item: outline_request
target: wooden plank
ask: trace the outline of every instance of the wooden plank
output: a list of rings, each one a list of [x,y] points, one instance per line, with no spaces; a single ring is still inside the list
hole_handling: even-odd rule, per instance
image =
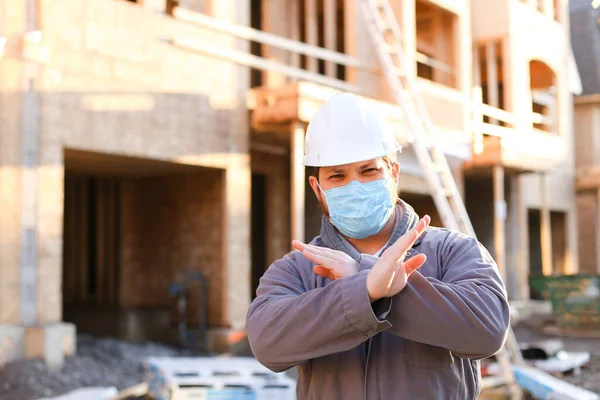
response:
[[[305,40],[308,45],[317,46],[318,44],[318,32],[317,13],[316,0],[305,0],[305,24],[306,36]],[[318,62],[317,58],[312,56],[307,56],[307,70],[311,72],[318,72]]]
[[[79,270],[80,266],[78,256],[80,246],[79,241],[79,236],[77,227],[78,221],[78,202],[77,189],[78,178],[73,177],[67,177],[68,181],[67,187],[69,200],[65,207],[66,222],[64,227],[69,230],[65,235],[66,243],[65,250],[66,248],[65,260],[69,265],[67,269],[69,275],[67,277],[67,285],[68,298],[70,302],[75,302],[78,297],[77,289]]]
[[[486,104],[482,104],[481,107],[483,114],[492,118],[502,121],[510,125],[514,125],[516,123],[516,119],[514,114],[498,108],[496,108]]]
[[[185,39],[175,39],[167,41],[180,48],[201,53],[207,54],[214,57],[223,59],[243,65],[270,71],[281,72],[293,78],[310,81],[345,91],[360,94],[360,88],[343,81],[326,77],[318,74],[274,62],[269,61],[242,51],[238,51],[201,43],[183,38]]]
[[[555,17],[554,0],[543,0],[543,12],[545,15],[551,19],[554,19]]]
[[[106,217],[106,204],[105,187],[106,181],[103,179],[97,179],[96,192],[96,258],[96,286],[95,299],[96,303],[101,304],[104,300],[105,266],[106,223],[105,219]]]
[[[500,164],[493,167],[493,183],[494,209],[494,236],[495,260],[498,266],[501,275],[505,282],[507,278],[506,261],[506,201],[505,196],[504,169]]]
[[[445,56],[446,38],[444,37],[442,16],[440,12],[436,10],[432,17],[432,36],[434,40],[433,47],[434,52],[429,55],[436,60],[445,60]],[[433,81],[443,84],[446,84],[445,80],[446,76],[443,72],[436,68],[433,68]]]
[[[324,0],[324,44],[327,49],[336,51],[337,47],[337,39],[336,35],[337,31],[336,26],[337,15],[336,0]],[[325,65],[325,74],[329,77],[336,77],[336,64],[328,60]]]
[[[115,188],[115,210],[114,217],[116,224],[115,229],[113,233],[115,237],[115,255],[114,261],[116,268],[115,267],[114,288],[114,300],[116,305],[121,306],[120,286],[121,282],[121,253],[123,232],[122,215],[122,186],[123,180],[119,179]]]
[[[496,108],[499,107],[499,97],[498,74],[497,69],[496,46],[495,42],[488,42],[485,47],[486,55],[487,89],[488,87],[488,104],[491,106]],[[490,123],[496,125],[498,124],[498,120],[494,118],[490,118]]]
[[[116,179],[109,179],[107,189],[107,230],[106,263],[107,270],[106,293],[106,300],[109,305],[115,305],[115,278],[116,274],[115,253],[117,235],[115,235],[116,219],[115,211],[116,205],[116,201],[115,188],[117,183]]]
[[[291,139],[290,143],[291,149],[290,163],[291,177],[291,192],[290,196],[291,200],[291,232],[292,240],[299,240],[304,242],[305,238],[304,226],[305,220],[305,169],[302,164],[304,152],[304,144],[305,128],[303,123],[296,121],[291,126],[291,130],[290,135]]]
[[[79,221],[80,221],[79,227],[80,249],[79,271],[80,271],[79,287],[80,299],[83,303],[87,301],[88,289],[87,287],[88,283],[89,259],[88,232],[89,227],[88,222],[88,212],[89,194],[88,190],[89,182],[89,178],[84,177],[79,180],[78,190],[80,195]]]
[[[73,226],[72,222],[76,218],[70,213],[75,203],[72,197],[73,185],[73,177],[69,176],[65,176],[64,185],[64,189],[65,193],[64,198],[64,205],[63,224],[64,228],[63,237],[63,294],[64,302],[68,304],[74,302],[75,298],[74,297],[75,291],[74,287],[75,281],[73,280],[75,269],[75,264],[73,258],[73,253],[74,247],[71,241],[73,236]]]
[[[295,43],[300,43],[300,27],[301,23],[300,18],[300,5],[299,1],[295,0],[289,0],[288,3],[289,17],[290,37]],[[290,54],[290,64],[292,67],[301,68],[300,59],[300,52],[291,51]]]
[[[213,18],[204,14],[194,12],[177,7],[174,10],[174,16],[179,20],[244,39],[255,41],[264,44],[311,57],[317,59],[321,59],[356,68],[374,70],[378,68],[373,65],[369,65],[364,63],[358,59],[339,52],[325,49],[309,42],[303,43],[296,40],[286,38],[248,27]],[[316,7],[315,10],[315,26],[311,29],[316,30]],[[314,43],[318,43],[316,39],[317,37],[316,32]]]

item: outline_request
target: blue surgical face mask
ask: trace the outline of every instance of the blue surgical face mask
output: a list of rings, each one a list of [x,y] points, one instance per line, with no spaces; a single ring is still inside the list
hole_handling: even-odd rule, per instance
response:
[[[325,191],[319,187],[325,196],[332,224],[344,235],[356,239],[362,239],[379,233],[388,221],[394,210],[388,186],[388,179],[381,179],[362,183],[355,180],[344,186],[330,189]]]

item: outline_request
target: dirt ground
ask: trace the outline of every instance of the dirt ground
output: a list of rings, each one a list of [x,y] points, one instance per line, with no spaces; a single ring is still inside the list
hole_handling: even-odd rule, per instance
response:
[[[43,397],[56,396],[81,387],[98,386],[114,386],[121,390],[139,383],[143,381],[143,360],[150,356],[187,356],[200,355],[188,350],[153,343],[141,344],[133,344],[111,339],[97,339],[87,335],[78,335],[77,355],[67,358],[64,368],[60,371],[49,371],[41,360],[27,360],[14,362],[0,368],[0,400],[36,400]],[[591,362],[577,375],[566,376],[565,380],[600,394],[600,339],[581,339],[562,337],[566,351],[589,351],[592,356]],[[519,341],[532,342],[550,338],[526,327],[519,327],[515,332]]]

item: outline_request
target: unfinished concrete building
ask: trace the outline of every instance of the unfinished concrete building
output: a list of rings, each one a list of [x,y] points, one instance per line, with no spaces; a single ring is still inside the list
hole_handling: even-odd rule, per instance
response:
[[[581,78],[583,89],[582,93],[574,99],[575,153],[575,163],[577,175],[576,187],[577,191],[578,233],[580,264],[580,272],[590,274],[598,274],[600,270],[600,9],[591,8],[587,1],[577,0],[570,2],[571,14],[571,40],[575,57]]]
[[[185,268],[201,272],[206,280],[208,343],[213,350],[228,350],[243,334],[246,311],[261,274],[270,263],[291,249],[291,239],[309,240],[318,233],[320,213],[301,164],[304,130],[320,104],[339,90],[354,91],[379,103],[406,149],[400,159],[402,196],[421,213],[429,213],[440,223],[399,108],[392,102],[363,19],[359,0],[179,0],[31,0],[0,0],[0,37],[5,38],[0,67],[0,360],[42,356],[59,363],[63,354],[73,351],[75,330],[141,340],[175,337],[177,318],[169,286]],[[513,299],[529,299],[528,274],[570,273],[578,270],[572,146],[572,108],[568,8],[566,0],[401,0],[392,0],[403,35],[407,60],[437,131],[436,136],[458,180],[479,238],[497,259]]]

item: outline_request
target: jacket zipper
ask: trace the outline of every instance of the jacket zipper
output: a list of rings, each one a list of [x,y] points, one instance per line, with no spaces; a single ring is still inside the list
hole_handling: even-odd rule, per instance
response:
[[[363,400],[368,400],[367,397],[367,393],[368,373],[369,359],[372,340],[373,339],[372,337],[368,339],[367,344],[366,362],[365,366],[364,381],[364,393]],[[411,251],[409,250],[406,255],[405,259],[411,256]]]
[[[372,338],[369,338],[368,341],[367,347],[366,360],[364,378],[364,400],[367,400],[367,396],[368,372],[369,360],[371,344],[372,342]]]

